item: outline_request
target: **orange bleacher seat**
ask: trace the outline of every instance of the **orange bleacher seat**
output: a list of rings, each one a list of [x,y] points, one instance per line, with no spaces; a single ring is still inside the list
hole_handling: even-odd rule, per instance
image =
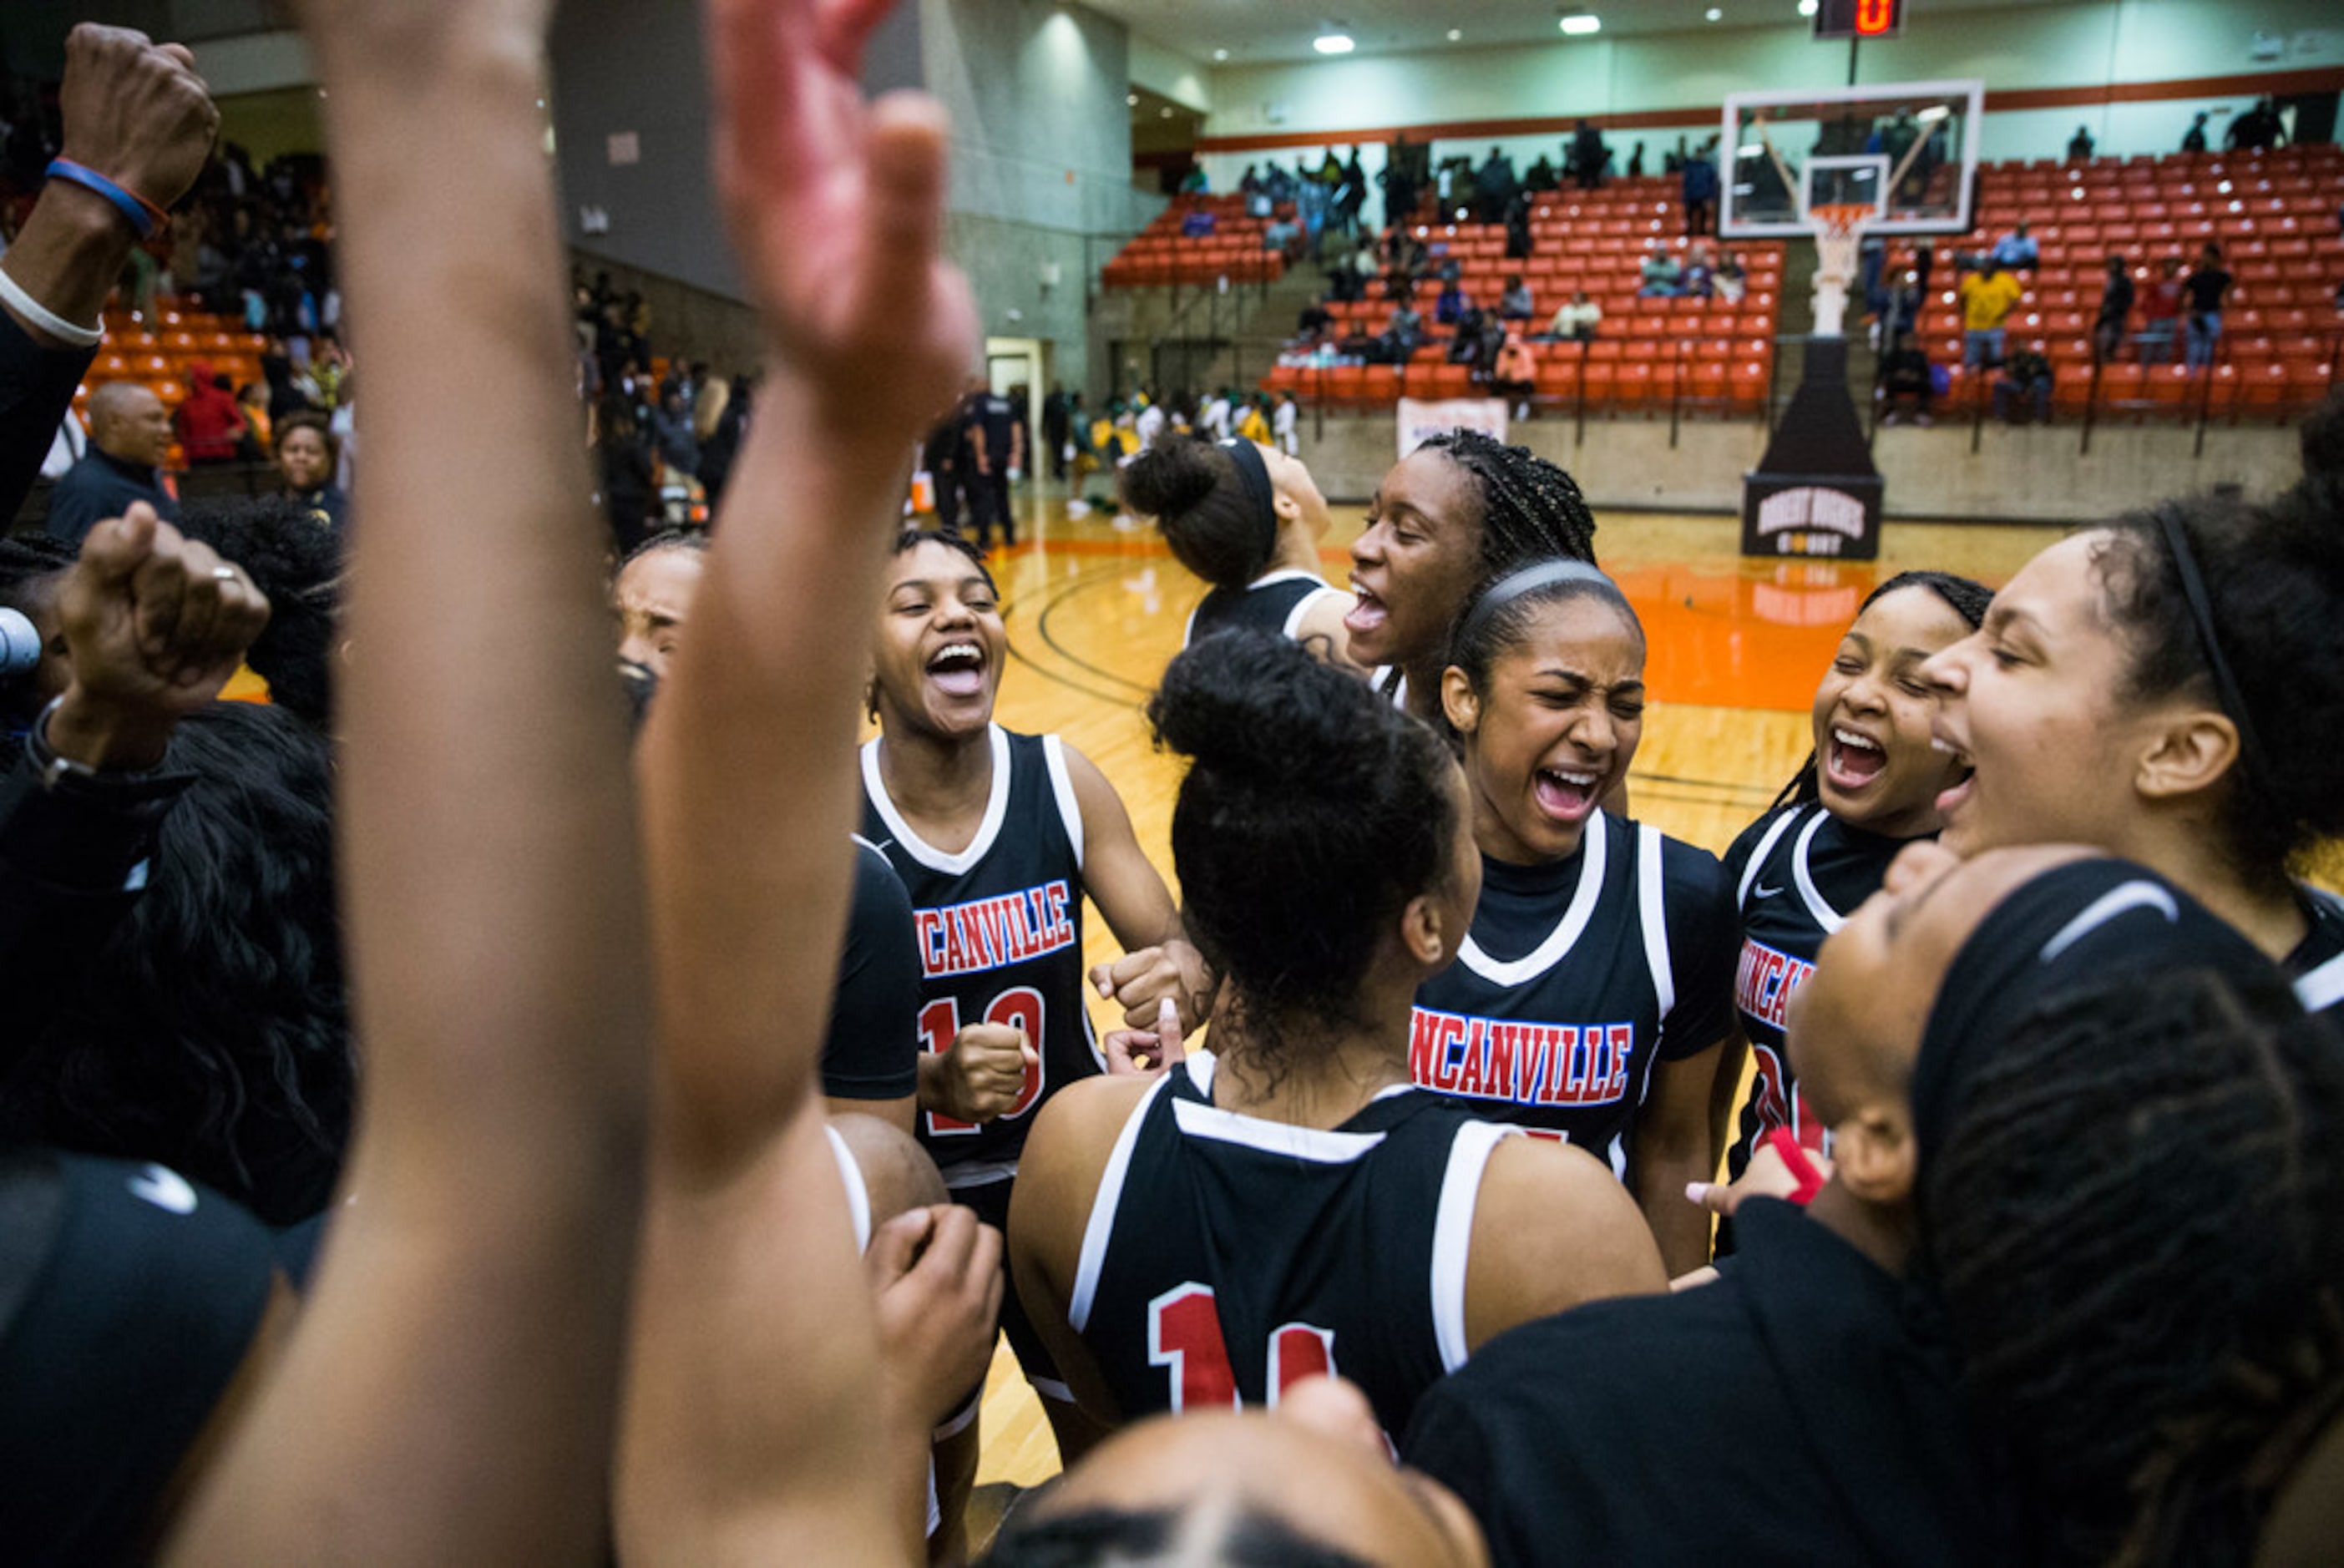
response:
[[[1764,401],[1772,372],[1767,361],[1752,359],[1736,361],[1730,370],[1728,381],[1733,406],[1738,410],[1754,410]]]
[[[2276,411],[2286,404],[2288,386],[2286,366],[2278,360],[2253,360],[2233,367],[2221,367],[2237,370],[2237,379],[2234,393],[2235,406],[2241,410]]]
[[[1599,361],[1591,358],[1585,366],[1584,392],[1586,406],[1590,408],[1605,408],[1613,402],[1619,367],[1617,361]]]
[[[1649,361],[1629,361],[1622,364],[1618,369],[1614,385],[1614,402],[1622,409],[1642,409],[1649,403],[1652,393],[1653,368]]]
[[[185,383],[175,379],[167,378],[157,379],[148,378],[144,382],[154,394],[168,407],[175,409],[187,396],[187,389]]]

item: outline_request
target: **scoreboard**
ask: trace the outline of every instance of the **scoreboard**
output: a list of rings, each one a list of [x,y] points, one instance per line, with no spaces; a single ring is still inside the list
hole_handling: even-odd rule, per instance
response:
[[[1821,0],[1814,16],[1814,36],[1818,39],[1874,38],[1894,36],[1901,32],[1905,0]]]

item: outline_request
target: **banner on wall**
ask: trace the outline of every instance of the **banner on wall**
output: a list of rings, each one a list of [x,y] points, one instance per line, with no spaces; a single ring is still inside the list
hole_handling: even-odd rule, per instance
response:
[[[1507,440],[1508,407],[1502,399],[1468,399],[1440,400],[1418,400],[1402,398],[1399,402],[1397,421],[1398,456],[1404,459],[1429,438],[1460,429],[1479,430],[1500,441]]]

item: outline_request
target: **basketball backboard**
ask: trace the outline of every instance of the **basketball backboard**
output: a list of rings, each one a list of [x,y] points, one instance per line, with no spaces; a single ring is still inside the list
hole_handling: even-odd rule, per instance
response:
[[[1944,234],[1967,231],[1984,98],[1983,82],[1964,80],[1743,93],[1726,98],[1722,126],[1719,233],[1728,238],[1786,238],[1812,234],[1814,207],[1867,205],[1874,209],[1867,228],[1872,234]]]

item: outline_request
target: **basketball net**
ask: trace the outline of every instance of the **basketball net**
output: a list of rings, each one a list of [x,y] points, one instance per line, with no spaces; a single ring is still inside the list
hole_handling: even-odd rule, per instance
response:
[[[1864,235],[1875,216],[1870,204],[1818,204],[1809,210],[1818,254],[1813,299],[1816,336],[1834,337],[1843,336],[1849,288],[1857,276],[1857,260]]]

